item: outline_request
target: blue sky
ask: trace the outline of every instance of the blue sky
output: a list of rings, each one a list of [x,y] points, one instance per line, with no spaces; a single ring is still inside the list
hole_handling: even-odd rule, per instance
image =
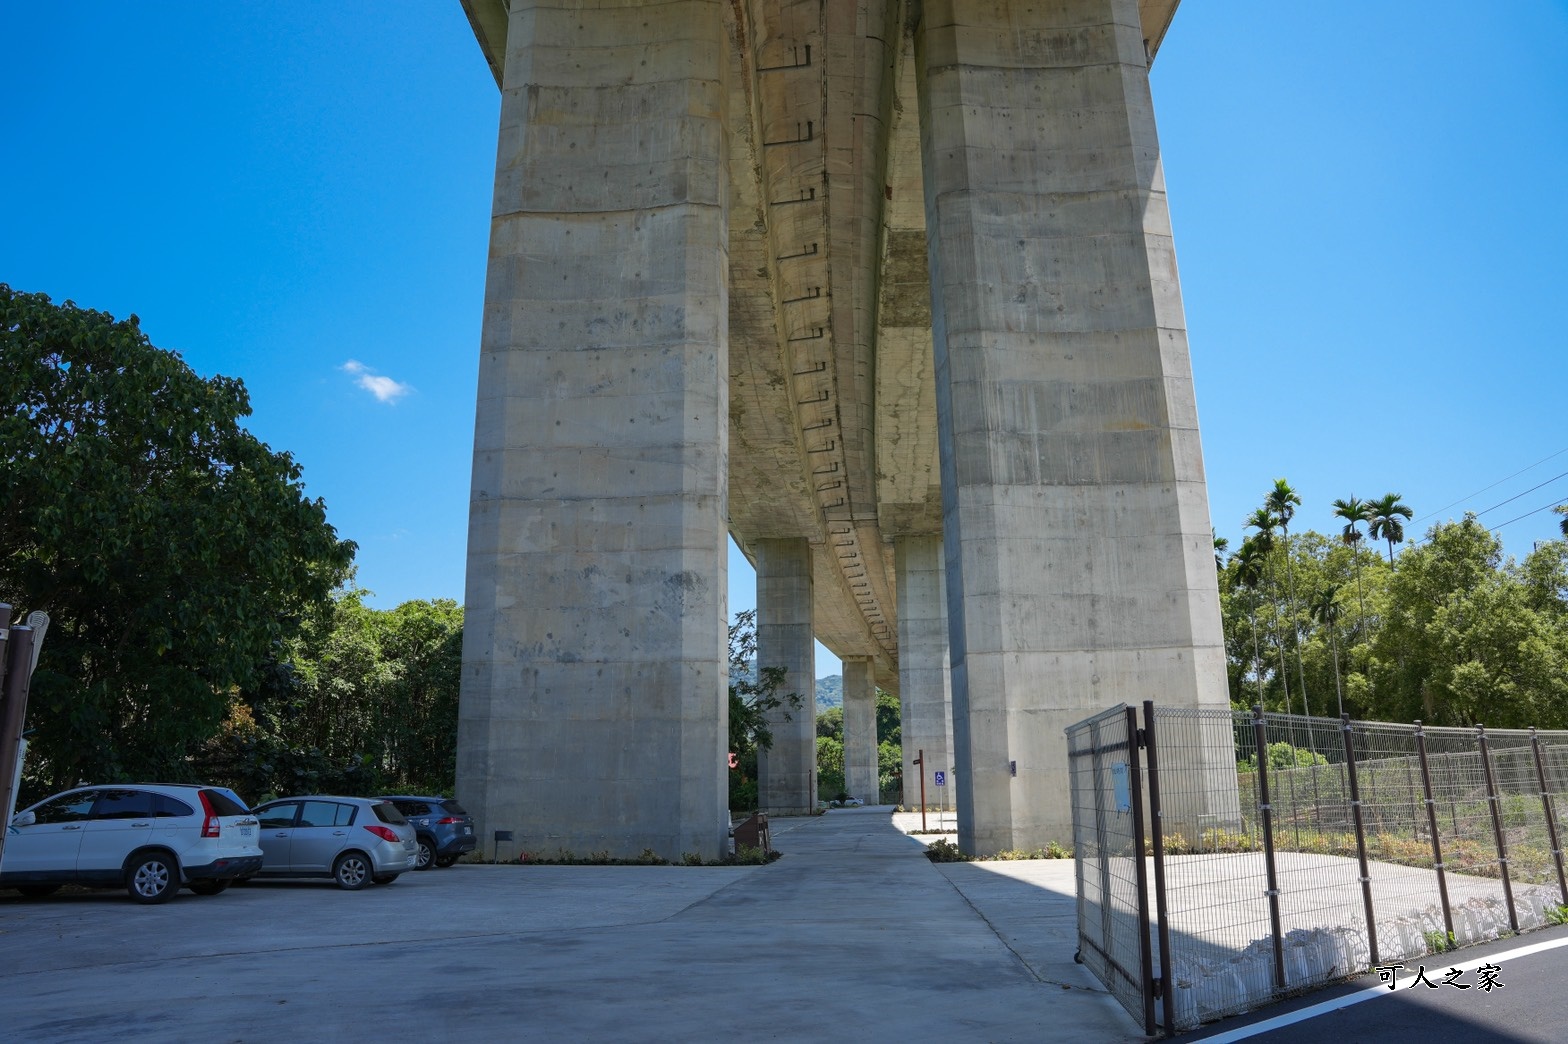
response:
[[[294,456],[341,534],[359,542],[359,579],[386,607],[413,597],[461,598],[474,392],[499,96],[457,1],[81,4],[0,2],[0,282],[121,315],[137,312],[154,344],[179,351],[198,372],[242,377],[253,396],[252,431]],[[1244,519],[1276,477],[1287,477],[1304,497],[1296,526],[1332,531],[1332,499],[1399,491],[1417,514],[1409,533],[1475,509],[1517,556],[1558,532],[1548,506],[1568,500],[1568,266],[1564,171],[1568,171],[1568,4],[1561,0],[1278,4],[1243,0],[1190,0],[1181,7],[1154,68],[1153,83],[1184,292],[1215,527],[1238,545]],[[750,571],[732,555],[731,610],[754,604]],[[836,673],[838,663],[819,650],[818,674]]]

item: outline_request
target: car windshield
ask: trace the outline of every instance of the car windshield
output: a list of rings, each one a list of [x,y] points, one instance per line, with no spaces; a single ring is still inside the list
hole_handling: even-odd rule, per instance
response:
[[[441,806],[448,814],[462,816],[467,815],[466,809],[455,799],[449,799],[441,802]]]

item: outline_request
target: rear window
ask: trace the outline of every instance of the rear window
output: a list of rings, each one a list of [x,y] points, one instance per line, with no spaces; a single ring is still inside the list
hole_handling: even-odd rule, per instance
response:
[[[390,802],[379,802],[372,805],[373,812],[381,822],[396,825],[404,825],[407,821],[402,812],[400,812],[396,805]]]
[[[236,802],[224,793],[211,789],[203,789],[201,792],[206,798],[211,807],[214,814],[225,817],[247,815],[249,810]]]
[[[181,818],[191,816],[195,814],[194,810],[184,802],[168,795],[155,795],[157,805],[156,812],[156,818]]]
[[[442,808],[448,813],[452,815],[460,815],[464,816],[468,815],[465,808],[455,799],[448,799],[441,802]]]

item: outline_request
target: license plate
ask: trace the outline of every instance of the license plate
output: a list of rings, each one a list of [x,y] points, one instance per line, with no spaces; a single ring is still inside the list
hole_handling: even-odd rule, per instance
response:
[[[472,828],[468,826],[463,827],[463,833],[466,835],[470,835],[472,832]]]
[[[248,826],[243,826],[239,828],[239,833],[241,837],[252,837],[252,828]]]

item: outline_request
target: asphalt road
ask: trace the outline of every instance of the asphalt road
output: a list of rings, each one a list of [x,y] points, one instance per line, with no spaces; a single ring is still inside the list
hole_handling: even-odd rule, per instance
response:
[[[1557,1044],[1568,1040],[1568,926],[1557,926],[1412,962],[1392,972],[1393,989],[1376,973],[1179,1036],[1176,1040],[1218,1043],[1253,1039],[1274,1044],[1315,1044],[1326,1040],[1341,1044],[1433,1044],[1437,1041],[1462,1040],[1467,1044],[1530,1042]],[[1450,968],[1460,969],[1448,983]]]

